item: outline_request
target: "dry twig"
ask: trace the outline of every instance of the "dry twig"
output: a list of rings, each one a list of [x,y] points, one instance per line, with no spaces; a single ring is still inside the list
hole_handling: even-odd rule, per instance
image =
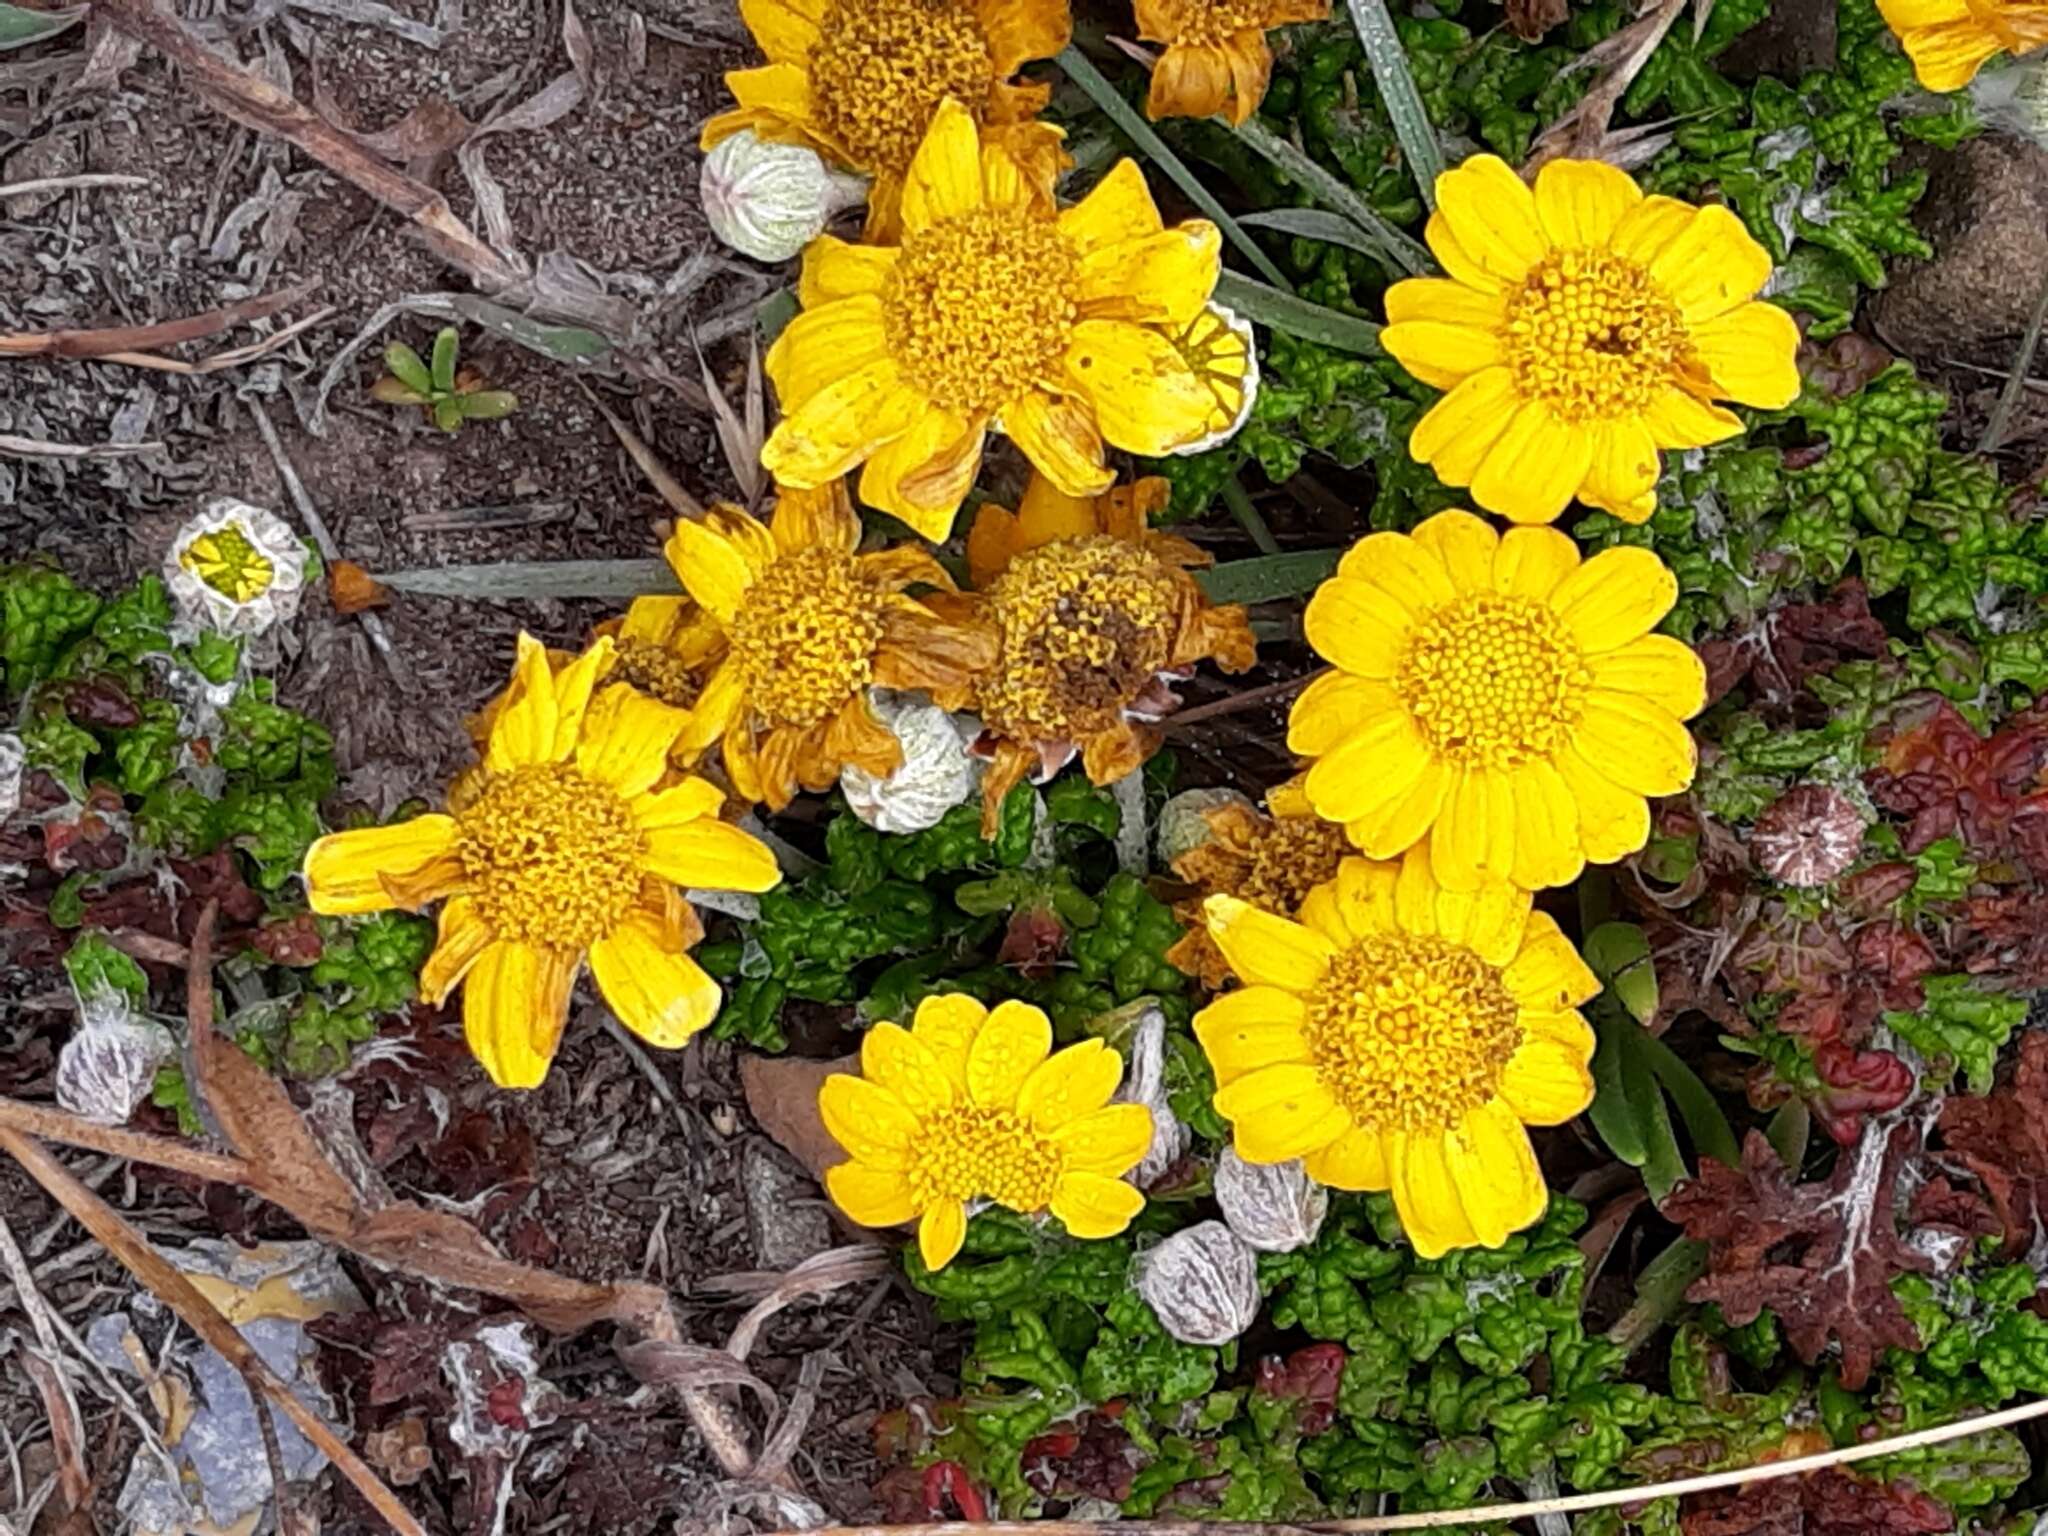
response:
[[[109,358],[133,362],[137,354],[219,334],[236,326],[267,317],[300,301],[318,285],[308,279],[272,294],[255,297],[184,319],[137,327],[0,334],[0,356],[28,357]],[[180,371],[209,371],[199,365],[177,364],[157,358],[153,365]],[[260,345],[275,345],[278,338],[267,338]],[[302,321],[296,329],[301,329],[311,321]]]

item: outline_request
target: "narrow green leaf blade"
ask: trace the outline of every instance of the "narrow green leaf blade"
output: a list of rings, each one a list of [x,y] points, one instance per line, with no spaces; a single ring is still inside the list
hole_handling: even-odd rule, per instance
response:
[[[1597,1132],[1616,1157],[1633,1167],[1642,1168],[1649,1158],[1645,1127],[1637,1119],[1628,1084],[1628,1076],[1635,1064],[1630,1058],[1630,1036],[1640,1033],[1640,1027],[1618,1009],[1598,1007],[1591,1010],[1598,1043],[1591,1067],[1596,1092],[1588,1113]]]
[[[444,394],[453,390],[456,376],[459,347],[459,334],[456,327],[443,327],[436,335],[431,354],[431,381],[436,393]]]
[[[1638,1043],[1638,1050],[1677,1108],[1697,1153],[1717,1159],[1733,1170],[1741,1165],[1738,1140],[1721,1106],[1697,1073],[1661,1040],[1645,1032]]]
[[[586,599],[624,600],[643,595],[679,593],[681,589],[669,565],[658,558],[542,562],[497,562],[455,567],[409,569],[375,575],[377,582],[397,592],[467,600]]]
[[[1389,120],[1426,205],[1435,210],[1435,182],[1446,168],[1442,148],[1428,116],[1385,0],[1346,0],[1352,21],[1370,62]]]
[[[1282,137],[1265,128],[1254,117],[1234,130],[1243,143],[1270,161],[1322,203],[1352,223],[1368,243],[1365,247],[1354,246],[1398,271],[1417,276],[1432,271],[1434,264],[1428,249],[1383,218],[1350,186]]]
[[[89,8],[82,6],[60,11],[31,10],[12,4],[0,3],[0,52],[27,46],[56,37],[85,18]]]
[[[1298,596],[1311,592],[1335,571],[1342,550],[1316,550],[1268,555],[1233,561],[1193,573],[1211,602],[1222,604],[1248,604]]]
[[[452,300],[456,311],[482,328],[549,359],[573,365],[591,365],[606,359],[614,349],[611,342],[599,333],[585,328],[545,323],[473,295],[458,295]]]
[[[1378,339],[1380,327],[1374,322],[1320,305],[1226,270],[1221,274],[1214,295],[1216,301],[1240,315],[1278,331],[1367,357],[1385,355]]]

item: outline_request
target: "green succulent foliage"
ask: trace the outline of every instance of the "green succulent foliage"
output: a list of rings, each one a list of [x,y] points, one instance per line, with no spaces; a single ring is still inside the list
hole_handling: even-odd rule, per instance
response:
[[[393,340],[383,352],[387,375],[374,383],[370,394],[381,403],[421,407],[441,432],[455,433],[467,422],[503,420],[515,411],[519,402],[512,392],[484,388],[472,370],[458,369],[459,333],[453,326],[438,331],[429,361],[407,344]]]
[[[1935,1066],[1934,1077],[1943,1082],[1960,1072],[1970,1094],[1981,1095],[1991,1092],[1998,1053],[2027,1015],[2029,1001],[2024,997],[1985,992],[1975,978],[1963,974],[1928,978],[1922,1007],[1910,1012],[1885,1012],[1883,1023]]]

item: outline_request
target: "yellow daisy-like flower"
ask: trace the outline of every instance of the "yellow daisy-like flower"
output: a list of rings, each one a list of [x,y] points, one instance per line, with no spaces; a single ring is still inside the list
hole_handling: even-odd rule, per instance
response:
[[[1517,522],[1550,522],[1575,497],[1635,523],[1654,511],[1659,449],[1697,447],[1737,436],[1743,424],[1717,397],[1767,409],[1787,405],[1798,395],[1797,326],[1781,308],[1753,300],[1771,274],[1770,257],[1729,209],[1643,195],[1627,174],[1598,161],[1554,160],[1540,170],[1533,190],[1494,155],[1478,155],[1440,176],[1427,241],[1449,277],[1407,279],[1388,289],[1382,343],[1418,379],[1449,392],[1414,427],[1409,452],[1451,486],[1469,486],[1478,505]]]
[[[1219,1084],[1214,1100],[1242,1159],[1267,1164],[1302,1158],[1311,1177],[1342,1190],[1390,1191],[1416,1252],[1428,1259],[1473,1243],[1493,1247],[1542,1216],[1548,1194],[1524,1126],[1562,1124],[1591,1103],[1594,1035],[1575,1007],[1600,991],[1598,982],[1549,915],[1532,911],[1530,896],[1497,880],[1470,894],[1443,890],[1418,852],[1397,864],[1353,858],[1305,900],[1297,923],[1224,895],[1207,902],[1209,931],[1245,986],[1212,1002],[1193,1023]]]
[[[995,635],[969,608],[945,619],[904,591],[914,584],[951,592],[953,581],[927,551],[906,546],[857,555],[861,526],[841,480],[813,491],[783,490],[766,526],[735,506],[716,507],[702,522],[679,521],[667,545],[667,557],[690,596],[723,627],[723,657],[711,668],[677,741],[677,751],[692,756],[722,740],[726,770],[738,795],[780,811],[801,788],[825,790],[849,762],[883,778],[901,765],[901,745],[873,714],[869,688],[922,689],[949,710],[967,702],[976,678],[995,658]]]
[[[1879,0],[1879,10],[1912,62],[1917,80],[1928,91],[1957,91],[1970,83],[1986,62],[2001,51],[2016,57],[2048,45],[2048,5],[1995,0]]]
[[[540,642],[521,634],[515,680],[497,714],[483,762],[446,814],[429,814],[398,825],[331,834],[313,843],[303,866],[310,906],[324,916],[413,909],[440,899],[439,942],[419,975],[421,996],[436,1007],[463,984],[466,1038],[473,1053],[499,1086],[531,1089],[544,1079],[566,1020],[572,987],[586,960],[606,1001],[625,1025],[655,1047],[678,1048],[716,1017],[721,990],[687,953],[703,930],[677,887],[760,892],[780,881],[775,859],[761,843],[717,819],[724,793],[693,777],[656,792],[685,713],[625,687],[599,687],[615,656],[605,638],[556,674]]]
[[[1104,444],[1156,456],[1204,436],[1219,411],[1214,381],[1177,344],[1206,306],[1220,270],[1219,231],[1205,220],[1166,227],[1134,162],[1120,162],[1080,204],[1054,215],[1040,185],[999,144],[983,143],[972,116],[955,101],[940,109],[910,168],[903,201],[903,236],[900,246],[854,246],[823,236],[806,250],[798,293],[804,308],[772,346],[765,362],[786,414],[763,449],[763,462],[784,486],[816,487],[863,464],[860,497],[936,540],[944,538],[978,470],[988,430],[1005,431],[1033,463],[1072,495],[1098,494],[1111,484]]]
[[[1646,797],[1676,794],[1693,781],[1697,749],[1683,721],[1704,707],[1706,669],[1688,645],[1651,631],[1677,601],[1677,579],[1648,549],[1617,546],[1582,562],[1573,540],[1551,528],[1516,528],[1503,535],[1467,511],[1437,513],[1409,535],[1379,532],[1358,542],[1311,599],[1304,619],[1310,645],[1336,667],[1304,690],[1290,713],[1289,747],[1315,760],[1304,788],[1318,815],[1347,824],[1353,842],[1377,859],[1395,856],[1426,838],[1437,880],[1454,889],[1470,889],[1492,874],[1531,890],[1571,882],[1587,862],[1610,863],[1644,847],[1651,827]]]
[[[1140,40],[1167,45],[1152,74],[1146,112],[1151,119],[1175,116],[1202,118],[1224,113],[1234,126],[1243,124],[1260,105],[1269,85],[1274,58],[1264,36],[1268,30],[1286,24],[1323,20],[1330,14],[1329,0],[1135,0],[1134,11]]]
[[[1317,817],[1298,779],[1273,788],[1266,797],[1267,815],[1235,799],[1204,812],[1209,838],[1171,861],[1174,874],[1197,889],[1193,898],[1175,904],[1175,914],[1186,932],[1164,955],[1168,962],[1214,991],[1229,979],[1229,967],[1204,926],[1202,902],[1208,895],[1227,894],[1282,917],[1293,917],[1309,892],[1334,876],[1351,847],[1344,827]]]
[[[725,647],[725,631],[715,616],[687,596],[653,595],[633,599],[622,617],[597,626],[595,635],[613,639],[615,660],[607,681],[626,684],[670,706],[688,711],[699,701],[707,675]]]
[[[1096,1038],[1053,1052],[1051,1025],[1040,1009],[1012,1000],[989,1010],[971,997],[945,994],[921,1001],[909,1030],[885,1021],[863,1036],[860,1076],[828,1076],[818,1098],[823,1123],[852,1159],[825,1171],[825,1185],[833,1201],[855,1222],[875,1228],[915,1221],[925,1265],[938,1270],[956,1257],[964,1238],[970,1203],[989,1201],[1026,1215],[1048,1210],[1078,1238],[1106,1238],[1122,1231],[1143,1206],[1144,1195],[1120,1177],[1142,1160],[1154,1134],[1151,1110],[1140,1104],[1111,1104],[1124,1072],[1120,1054]]]
[[[980,684],[976,706],[993,747],[993,764],[984,779],[984,828],[992,832],[1003,798],[1029,772],[1048,779],[1078,753],[1092,783],[1109,784],[1140,766],[1162,743],[1155,723],[1179,705],[1169,685],[1206,657],[1232,673],[1252,666],[1255,644],[1242,606],[1211,606],[1187,570],[1211,558],[1180,538],[1150,532],[1147,520],[1171,495],[1168,481],[1152,476],[1094,497],[1069,495],[1044,475],[1034,475],[1014,514],[993,504],[983,505],[967,540],[970,573],[1001,639],[999,656]]]
[[[1058,54],[1071,38],[1068,0],[741,0],[740,15],[770,62],[765,67],[729,72],[725,80],[739,105],[705,124],[700,142],[706,150],[745,128],[765,141],[803,143],[846,168],[871,176],[866,234],[870,240],[893,240],[899,232],[903,186],[911,161],[943,101],[955,100],[1050,194],[1050,180],[1069,164],[1059,128],[1035,121],[1050,95],[1047,83],[1012,81],[1024,62]]]

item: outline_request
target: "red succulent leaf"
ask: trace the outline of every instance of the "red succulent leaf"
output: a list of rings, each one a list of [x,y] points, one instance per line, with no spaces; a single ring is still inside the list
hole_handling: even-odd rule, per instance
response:
[[[2011,1259],[2048,1253],[2048,1031],[2034,1030],[2021,1036],[2012,1077],[1984,1098],[1951,1097],[1944,1105],[1937,1123],[1943,1146],[1941,1161],[1971,1175],[1982,1187],[2004,1238],[2003,1257]]]
[[[1120,1503],[1130,1495],[1136,1475],[1146,1458],[1114,1416],[1098,1409],[1061,1428],[1027,1441],[1021,1454],[1024,1481],[1044,1496],[1070,1498],[1086,1497]]]
[[[1680,1528],[1684,1536],[1935,1536],[1955,1530],[1954,1515],[1947,1506],[1922,1492],[1908,1479],[1883,1482],[1839,1468],[1826,1468],[1814,1473],[1746,1484],[1738,1488],[1693,1496],[1681,1513]]]

